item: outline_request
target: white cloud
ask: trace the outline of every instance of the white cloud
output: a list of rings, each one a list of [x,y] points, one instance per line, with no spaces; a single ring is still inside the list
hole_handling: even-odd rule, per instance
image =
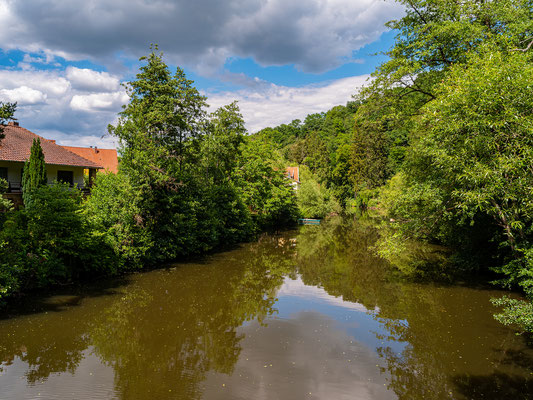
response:
[[[289,296],[293,297],[297,297],[305,299],[324,302],[335,306],[365,313],[368,312],[379,312],[379,307],[372,310],[367,309],[363,304],[345,301],[340,297],[331,296],[325,289],[315,286],[305,285],[300,275],[297,279],[293,279],[286,277],[283,284],[277,293],[277,297]]]
[[[5,101],[18,101],[20,106],[16,114],[22,126],[64,144],[84,143],[105,147],[114,141],[106,136],[108,123],[116,123],[117,114],[128,101],[128,97],[123,89],[108,92],[80,90],[78,85],[84,81],[77,75],[67,71],[22,71],[0,70],[0,98]],[[274,126],[297,119],[304,119],[307,114],[325,111],[336,105],[345,104],[366,80],[369,76],[363,75],[332,81],[322,85],[310,85],[298,88],[278,86],[256,79],[257,85],[236,92],[206,93],[212,112],[215,108],[238,100],[249,131],[254,132],[267,126]],[[116,77],[93,71],[82,71],[81,76],[107,77],[99,87],[116,88]]]
[[[208,75],[219,69],[230,56],[251,57],[263,65],[277,65],[294,64],[299,69],[310,72],[323,72],[352,59],[354,51],[375,40],[386,30],[383,23],[403,15],[403,6],[392,0],[302,0],[176,0],[93,0],[89,2],[85,0],[38,0],[18,1],[0,0],[0,22],[4,22],[0,35],[0,47],[7,49],[19,48],[28,51],[42,51],[72,59],[111,60],[119,53],[134,57],[146,54],[150,43],[158,43],[173,62],[195,68],[198,72]]]
[[[37,71],[33,70],[25,71],[0,70],[0,88],[13,89],[22,86],[27,86],[45,93],[49,96],[62,96],[70,90],[70,82],[62,76],[57,71]]]
[[[90,112],[111,111],[119,109],[124,104],[128,101],[128,95],[124,92],[117,92],[113,93],[95,93],[88,95],[77,95],[73,96],[70,105],[73,110]]]
[[[83,146],[96,145],[100,147],[115,147],[115,140],[107,136],[107,124],[116,123],[117,114],[128,100],[126,93],[119,85],[118,78],[111,75],[90,70],[68,71],[53,70],[41,71],[31,69],[24,71],[0,70],[0,101],[18,102],[18,108],[15,115],[22,126],[46,138],[57,140],[59,144],[79,145]],[[83,78],[88,76],[94,78],[97,83],[93,86],[99,90],[92,92],[88,90],[88,85],[83,86]]]
[[[297,119],[303,120],[307,114],[326,111],[335,106],[346,104],[357,91],[368,79],[370,75],[362,75],[337,80],[320,85],[310,85],[298,88],[271,85],[264,90],[250,89],[245,89],[235,92],[227,92],[208,95],[208,102],[213,109],[237,100],[249,131],[255,132],[268,126],[274,126]]]
[[[45,94],[38,90],[33,89],[26,86],[22,86],[14,89],[0,89],[0,97],[3,101],[12,102],[16,102],[20,106],[41,104],[45,102],[47,97]]]
[[[70,66],[66,71],[66,77],[75,89],[91,91],[109,92],[120,90],[120,81],[118,77],[105,72],[100,72],[89,69],[82,69]]]
[[[117,75],[84,68],[69,67],[65,70],[34,70],[43,64],[54,65],[54,55],[71,60],[90,59],[112,68],[131,57],[147,54],[149,43],[158,43],[170,62],[189,66],[202,75],[211,75],[247,88],[236,92],[208,93],[208,102],[215,107],[238,100],[249,130],[253,131],[303,118],[310,113],[325,111],[336,105],[345,104],[368,76],[353,77],[297,88],[279,86],[251,77],[222,70],[222,66],[230,57],[250,57],[262,65],[279,65],[294,64],[298,69],[310,72],[321,72],[347,62],[354,62],[353,51],[375,40],[385,31],[384,22],[402,15],[403,7],[392,0],[229,0],[222,2],[215,0],[91,0],[71,0],[67,2],[58,0],[0,0],[0,49],[20,49],[31,52],[33,56],[26,55],[18,67],[26,70],[0,70],[0,95],[2,99],[20,103],[16,116],[23,126],[58,136],[57,131],[77,140],[85,135],[98,138],[105,134],[107,124],[114,121],[127,97]]]

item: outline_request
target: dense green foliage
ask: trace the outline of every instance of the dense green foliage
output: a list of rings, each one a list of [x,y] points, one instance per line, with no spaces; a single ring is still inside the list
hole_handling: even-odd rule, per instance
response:
[[[114,254],[103,246],[101,235],[91,229],[82,212],[82,199],[79,191],[72,190],[66,184],[38,187],[32,191],[32,200],[24,209],[9,213],[0,233],[0,299],[23,289],[47,286],[51,284],[74,280],[100,272],[105,269],[112,269],[114,265]]]
[[[307,178],[317,182],[314,185],[315,189],[320,185],[324,190],[328,190],[327,198],[330,194],[343,204],[350,198],[354,197],[354,185],[351,176],[354,129],[354,116],[358,108],[358,103],[352,102],[344,106],[337,106],[325,113],[311,114],[307,116],[303,123],[299,120],[294,120],[289,125],[284,124],[277,127],[264,129],[254,135],[274,144],[285,160],[286,164],[298,165],[308,169],[310,173]],[[305,192],[312,193],[311,184],[306,184]],[[301,209],[306,214],[306,210]]]
[[[10,210],[12,206],[12,202],[10,200],[6,199],[3,198],[2,195],[7,192],[9,186],[7,181],[1,178],[0,179],[0,224],[3,222],[4,218],[5,212]]]
[[[337,106],[326,112],[308,115],[303,122],[295,120],[289,124],[261,130],[254,135],[272,142],[285,160],[285,164],[298,165],[309,173],[307,177],[301,179],[304,190],[298,193],[306,199],[300,202],[300,209],[304,216],[309,217],[328,214],[337,211],[336,202],[345,207],[357,201],[365,208],[368,195],[374,189],[383,185],[403,164],[407,143],[407,122],[395,126],[396,119],[391,115],[393,106],[382,99],[370,98],[350,102],[345,106]],[[322,211],[314,211],[303,205],[318,195],[318,187],[322,193],[320,197],[322,202],[328,203],[332,199],[331,206],[321,207]]]
[[[30,156],[28,160],[24,165],[22,180],[23,196],[25,206],[27,207],[31,201],[32,193],[38,188],[47,184],[47,178],[44,154],[40,144],[40,139],[36,137],[33,141],[30,153]]]
[[[335,198],[331,190],[326,188],[325,184],[319,184],[305,166],[301,166],[300,169],[300,179],[301,183],[298,189],[297,195],[298,201],[298,206],[302,214],[307,218],[317,218],[321,219],[334,213],[340,213],[342,210],[340,205]]]
[[[262,229],[292,224],[296,218],[295,197],[286,179],[277,169],[276,155],[267,144],[245,138],[244,122],[236,103],[221,108],[209,115],[205,112],[205,100],[185,77],[181,68],[172,75],[162,60],[162,55],[152,52],[136,79],[127,85],[131,100],[120,115],[118,124],[110,127],[110,132],[120,139],[122,156],[119,174],[115,177],[103,177],[97,181],[87,205],[91,215],[106,232],[108,241],[119,255],[125,253],[128,265],[139,265],[170,260],[243,241]]]

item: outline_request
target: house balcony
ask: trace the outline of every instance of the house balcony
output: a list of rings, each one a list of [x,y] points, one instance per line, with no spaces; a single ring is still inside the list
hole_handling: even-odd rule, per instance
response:
[[[6,199],[11,201],[16,209],[23,205],[22,188],[22,183],[15,181],[8,181],[8,191],[1,196]],[[77,185],[76,187],[82,192],[82,195],[85,199],[90,193],[90,186],[81,186]],[[47,185],[53,185],[56,183],[50,183]],[[71,187],[75,187],[72,184]]]
[[[8,187],[7,194],[18,194],[22,193],[22,182],[12,181],[8,181]],[[89,194],[90,192],[90,187],[88,186],[84,186],[76,185],[77,188],[81,190],[83,194]],[[49,183],[50,186],[55,184],[55,182],[53,183]],[[70,187],[74,187],[74,184],[70,184]]]

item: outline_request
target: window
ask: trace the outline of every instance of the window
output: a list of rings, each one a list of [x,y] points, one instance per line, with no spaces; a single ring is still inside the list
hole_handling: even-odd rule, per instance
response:
[[[5,179],[3,180],[8,180],[8,168],[6,167],[0,167],[0,178]]]
[[[73,177],[73,171],[63,171],[59,170],[57,174],[57,181],[70,184],[72,186],[74,182]]]

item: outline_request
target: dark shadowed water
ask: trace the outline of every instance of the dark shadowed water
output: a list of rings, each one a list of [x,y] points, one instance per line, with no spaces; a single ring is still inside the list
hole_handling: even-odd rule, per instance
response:
[[[492,319],[495,310],[488,300],[502,292],[473,287],[412,283],[398,280],[386,262],[375,257],[369,248],[375,244],[375,232],[361,224],[337,220],[322,226],[311,226],[277,235],[266,235],[254,243],[192,263],[176,264],[173,268],[129,276],[123,280],[107,282],[45,298],[0,319],[0,399],[382,399],[533,399],[533,350],[522,336]]]

